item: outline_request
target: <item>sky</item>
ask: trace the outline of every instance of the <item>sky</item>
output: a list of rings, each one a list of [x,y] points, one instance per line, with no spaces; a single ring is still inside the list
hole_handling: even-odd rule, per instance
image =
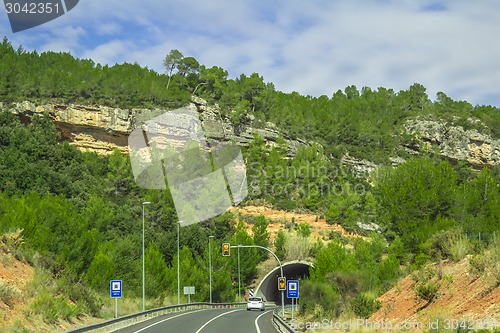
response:
[[[437,92],[443,92],[455,100],[466,100],[474,105],[488,104],[500,107],[500,1],[494,0],[308,0],[81,0],[76,7],[57,19],[28,30],[12,33],[6,12],[0,11],[0,36],[6,36],[16,48],[21,45],[27,50],[69,52],[77,58],[90,58],[100,64],[131,63],[135,62],[164,73],[163,60],[172,48],[181,51],[184,56],[191,56],[207,67],[218,66],[228,70],[230,78],[257,73],[263,76],[265,82],[272,82],[278,90],[314,96],[330,95],[350,85],[375,89],[383,87],[397,91],[408,89],[414,82],[424,85],[430,98],[434,100]]]

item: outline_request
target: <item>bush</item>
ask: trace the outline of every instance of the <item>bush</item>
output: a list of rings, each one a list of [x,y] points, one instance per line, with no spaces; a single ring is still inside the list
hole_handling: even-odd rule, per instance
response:
[[[392,242],[388,249],[388,254],[393,254],[396,258],[398,261],[398,263],[402,264],[406,262],[408,256],[408,252],[406,248],[405,247],[403,242],[399,236],[396,236]]]
[[[451,259],[456,262],[462,260],[469,252],[471,248],[470,243],[464,238],[460,238],[451,243],[447,244],[447,252],[448,252]]]
[[[413,261],[413,269],[418,269],[420,268],[430,260],[428,259],[430,259],[428,255],[422,252],[421,252],[417,255],[416,255]]]
[[[98,316],[103,305],[103,304],[96,292],[95,292],[80,282],[76,281],[71,277],[67,276],[62,276],[57,282],[57,287],[58,291],[62,293],[68,297],[69,301],[73,302],[78,304],[80,311],[92,316]]]
[[[301,286],[301,292],[300,313],[303,315],[312,315],[321,318],[321,316],[329,315],[336,316],[340,315],[341,311],[338,294],[334,288],[330,283],[322,282],[312,282],[308,280],[303,280]],[[321,304],[321,309],[318,309],[318,304]]]
[[[428,252],[434,260],[446,259],[450,259],[454,261],[460,261],[471,251],[472,247],[471,243],[466,239],[461,230],[457,228],[443,230],[433,235],[427,243]]]
[[[0,283],[0,299],[3,303],[9,307],[12,307],[14,304],[14,300],[16,296],[16,292],[15,291],[12,287],[7,284],[2,283],[1,285]]]
[[[364,295],[360,295],[355,298],[351,300],[350,304],[353,311],[355,315],[361,318],[368,318],[381,307],[381,302],[368,296]]]
[[[429,282],[424,284],[418,285],[415,288],[416,295],[419,299],[428,301],[429,303],[433,301],[437,296],[437,292],[439,288],[439,284],[434,282]]]
[[[310,239],[293,235],[286,239],[284,247],[286,255],[286,260],[305,260],[309,258],[311,253],[312,245]]]
[[[485,255],[486,256],[486,260],[489,264],[486,266],[485,271],[488,276],[492,278],[494,287],[500,286],[500,239],[494,239],[490,244],[487,251]]]
[[[358,273],[352,272],[332,272],[326,275],[327,281],[330,281],[340,294],[345,298],[351,295],[357,294],[361,291],[363,284],[363,280],[362,276]]]
[[[81,314],[79,308],[75,305],[70,303],[69,299],[62,297],[55,297],[46,293],[43,293],[36,298],[32,305],[32,308],[35,314],[40,314],[46,322],[51,324],[55,323],[58,319],[68,320]]]
[[[500,240],[493,240],[487,249],[484,253],[472,256],[469,263],[470,265],[470,272],[478,276],[485,276],[490,279],[493,287],[500,285]]]

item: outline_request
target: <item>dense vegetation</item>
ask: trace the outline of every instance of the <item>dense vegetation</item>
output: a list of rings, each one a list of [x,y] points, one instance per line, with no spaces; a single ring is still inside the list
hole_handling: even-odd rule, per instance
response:
[[[414,84],[406,91],[349,87],[330,96],[313,97],[277,91],[258,74],[229,79],[227,71],[218,67],[206,68],[194,59],[173,51],[165,58],[166,74],[160,74],[136,64],[102,66],[90,60],[75,59],[68,53],[15,51],[5,38],[0,47],[0,101],[4,104],[21,100],[74,102],[125,107],[174,107],[185,104],[193,92],[222,107],[223,115],[237,125],[248,121],[259,127],[273,121],[288,136],[305,138],[314,143],[302,147],[293,158],[288,158],[284,138],[280,138],[276,146],[270,147],[257,135],[244,154],[248,170],[249,197],[245,203],[261,203],[287,210],[307,210],[354,231],[362,232],[357,222],[374,222],[381,226],[381,234],[374,234],[371,241],[354,241],[350,244],[336,234],[323,235],[329,244],[308,244],[305,240],[310,233],[308,226],[292,224],[270,244],[266,226],[271,222],[262,217],[251,219],[253,235],[249,235],[239,216],[227,213],[213,219],[181,229],[181,284],[196,286],[195,301],[207,300],[208,237],[213,234],[213,301],[234,301],[238,292],[236,257],[222,258],[218,253],[222,242],[274,246],[280,258],[314,257],[315,265],[309,280],[304,283],[303,311],[316,312],[314,304],[320,299],[322,311],[352,311],[359,316],[367,316],[378,307],[375,297],[401,275],[400,264],[415,268],[430,260],[461,257],[452,246],[463,241],[470,253],[480,251],[500,230],[500,167],[475,172],[466,164],[442,161],[430,151],[419,157],[410,157],[398,147],[413,139],[400,134],[401,125],[406,118],[433,117],[500,136],[500,112],[497,108],[454,101],[440,92],[435,102],[430,101],[422,85]],[[110,278],[122,278],[128,293],[139,296],[141,290],[142,202],[151,201],[145,208],[147,297],[159,303],[177,294],[176,214],[169,191],[142,190],[134,182],[128,158],[117,151],[108,156],[81,152],[62,140],[48,116],[36,116],[26,125],[6,110],[0,110],[0,233],[20,231],[24,242],[18,249],[20,255],[63,282],[56,292],[76,302],[78,307],[68,312],[74,315],[84,313],[99,314],[100,296],[106,294]],[[403,156],[409,161],[397,167],[386,167],[371,176],[357,173],[340,163],[338,158],[347,151],[355,156],[385,163],[389,156]],[[267,257],[254,252],[241,258],[243,286],[255,276],[257,265]],[[39,309],[61,306],[43,292],[35,304]],[[473,116],[482,122],[468,121]]]
[[[500,137],[500,113],[498,108],[490,106],[473,106],[465,101],[455,101],[442,92],[438,93],[434,103],[427,96],[425,87],[417,83],[400,92],[381,87],[375,90],[365,86],[360,90],[355,86],[350,86],[329,96],[303,96],[296,92],[288,94],[275,90],[273,83],[265,83],[263,77],[255,72],[249,76],[243,74],[235,79],[228,78],[228,71],[216,66],[208,68],[192,57],[185,57],[177,50],[171,51],[164,60],[167,76],[136,64],[119,64],[112,66],[103,66],[88,59],[76,59],[67,53],[43,52],[27,52],[21,48],[15,51],[5,38],[0,46],[0,98],[5,102],[24,100],[54,100],[125,107],[174,107],[186,104],[192,92],[221,106],[224,114],[235,124],[252,121],[254,126],[263,126],[269,121],[274,123],[289,136],[315,141],[325,147],[326,156],[338,158],[347,151],[352,155],[378,162],[388,162],[388,156],[407,155],[400,145],[412,139],[401,135],[401,125],[407,118],[422,117],[434,117],[469,128],[476,128]],[[469,118],[479,118],[481,123],[468,121]]]

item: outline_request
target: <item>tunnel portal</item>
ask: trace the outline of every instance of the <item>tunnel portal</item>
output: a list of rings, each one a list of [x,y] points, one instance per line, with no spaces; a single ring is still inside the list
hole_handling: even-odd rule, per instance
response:
[[[277,279],[280,275],[280,267],[276,267],[263,278],[255,291],[255,295],[261,296],[268,302],[274,302],[277,304],[281,304],[281,293],[278,289],[277,284]],[[283,274],[287,280],[301,280],[309,276],[309,269],[313,266],[311,262],[303,261],[290,261],[282,264],[283,268]],[[285,293],[285,304],[290,303],[292,301],[286,298],[286,291]]]

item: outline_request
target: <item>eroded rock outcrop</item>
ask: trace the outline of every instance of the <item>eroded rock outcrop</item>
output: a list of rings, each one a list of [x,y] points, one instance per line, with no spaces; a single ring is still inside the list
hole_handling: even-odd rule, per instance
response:
[[[407,133],[415,135],[419,142],[418,147],[411,147],[412,151],[416,148],[420,150],[432,147],[436,148],[441,156],[448,159],[457,161],[464,160],[468,162],[476,168],[491,167],[500,164],[500,140],[492,138],[491,136],[480,132],[474,129],[466,130],[460,126],[450,126],[444,122],[431,120],[413,120],[405,122],[405,129]]]
[[[137,108],[125,109],[103,106],[51,104],[38,105],[31,102],[13,103],[9,105],[0,102],[7,109],[23,118],[29,118],[36,114],[48,113],[54,121],[62,136],[76,146],[83,150],[95,151],[99,153],[108,153],[117,148],[123,152],[128,152],[128,135],[145,121],[162,114],[169,110],[157,108],[153,109]],[[467,130],[460,126],[452,126],[442,121],[414,119],[406,122],[404,126],[405,132],[414,136],[416,140],[414,144],[405,147],[414,154],[420,154],[424,149],[435,148],[443,158],[456,161],[461,160],[467,161],[476,168],[491,167],[500,164],[500,140],[494,138],[475,129]],[[235,127],[228,119],[222,116],[220,108],[216,105],[210,105],[204,100],[194,96],[188,107],[197,111],[202,122],[205,135],[208,142],[221,141],[230,141],[242,146],[248,146],[256,134],[264,138],[268,144],[275,145],[280,134],[284,137],[288,150],[288,155],[293,156],[297,150],[305,141],[288,137],[279,131],[274,124],[269,123],[263,128],[256,128],[251,126],[251,119]],[[365,173],[370,173],[377,169],[378,165],[369,161],[357,159],[346,154],[342,159],[343,164],[350,165],[360,172]],[[404,159],[396,157],[390,157],[392,166],[404,163]]]
[[[35,114],[47,113],[54,121],[63,138],[67,139],[74,145],[85,151],[94,151],[100,153],[109,153],[116,148],[123,152],[128,152],[128,135],[145,121],[169,111],[165,109],[142,109],[138,108],[128,109],[115,108],[104,106],[95,106],[71,104],[46,104],[40,105],[30,102],[20,102],[9,105],[5,105],[11,112],[25,118],[30,118]],[[194,96],[191,103],[187,107],[197,110],[203,125],[205,135],[208,142],[221,141],[230,141],[246,147],[254,138],[255,134],[261,136],[270,145],[276,144],[278,137],[282,134],[287,145],[289,156],[293,156],[299,147],[306,142],[300,140],[288,138],[284,135],[271,124],[265,128],[254,128],[248,123],[235,126],[222,116],[219,107],[210,105],[204,100]]]

